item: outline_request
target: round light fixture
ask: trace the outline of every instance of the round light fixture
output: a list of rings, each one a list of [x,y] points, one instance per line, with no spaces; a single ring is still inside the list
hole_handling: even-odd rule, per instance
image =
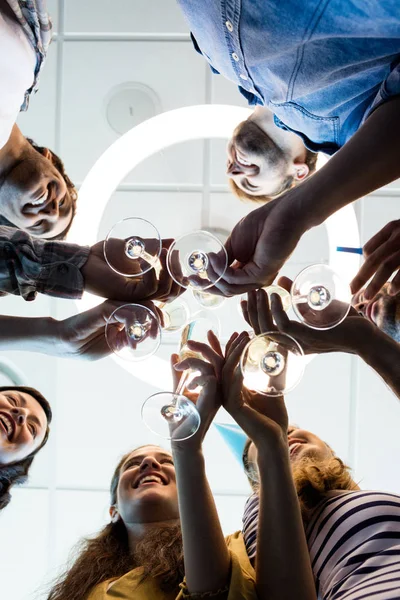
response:
[[[140,123],[146,121],[161,112],[161,103],[159,98],[153,89],[141,83],[133,82],[128,82],[120,85],[112,89],[105,99],[105,107],[106,119],[109,125],[117,134],[121,135],[135,127]]]

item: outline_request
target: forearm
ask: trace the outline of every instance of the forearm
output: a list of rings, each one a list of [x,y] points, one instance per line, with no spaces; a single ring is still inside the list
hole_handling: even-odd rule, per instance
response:
[[[320,224],[328,217],[339,209],[400,177],[400,97],[395,97],[376,109],[356,133],[328,162],[323,168],[293,191],[288,193],[288,201],[293,204],[293,208],[304,224],[304,231]]]
[[[371,326],[368,332],[353,344],[354,351],[373,369],[380,375],[396,396],[400,399],[400,344],[376,327],[371,324]]]
[[[177,481],[180,516],[182,531],[186,582],[189,593],[198,593],[216,591],[224,587],[229,583],[230,569],[230,559],[213,497],[206,477],[204,459],[201,451],[177,451],[173,450],[174,461]]]
[[[298,500],[293,481],[287,447],[278,445],[279,447],[258,449],[258,461],[260,481],[260,506],[257,538],[256,583],[259,600],[317,600],[317,598],[309,554]]]
[[[9,350],[41,352],[46,354],[51,353],[52,342],[56,321],[51,318],[29,318],[5,316],[0,316],[0,350]]]

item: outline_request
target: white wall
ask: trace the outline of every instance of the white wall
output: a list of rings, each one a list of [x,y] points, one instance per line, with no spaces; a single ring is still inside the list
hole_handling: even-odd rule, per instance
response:
[[[2,598],[25,600],[45,595],[38,591],[63,564],[77,539],[98,529],[107,519],[109,479],[120,454],[145,442],[154,440],[140,422],[141,401],[157,389],[134,378],[109,358],[97,363],[60,360],[22,352],[8,354],[25,373],[30,383],[43,391],[51,401],[56,415],[49,444],[36,460],[29,483],[14,493],[13,503],[0,516],[1,537],[0,564]],[[192,49],[186,27],[173,0],[120,0],[112,2],[105,0],[50,0],[57,33],[37,96],[32,99],[30,111],[19,120],[23,132],[60,153],[73,180],[80,184],[94,161],[117,137],[105,120],[105,99],[114,86],[137,80],[153,88],[163,110],[208,102],[245,104],[235,87],[221,78],[211,76],[206,63]],[[299,387],[287,398],[291,419],[325,438],[354,468],[363,486],[400,492],[399,476],[391,466],[400,455],[400,406],[379,378],[355,358],[342,355],[324,355],[311,362]],[[240,203],[229,194],[224,175],[224,141],[199,141],[169,148],[148,160],[128,176],[111,199],[102,220],[100,232],[102,236],[119,217],[135,214],[149,218],[170,236],[209,225],[230,229],[252,207]],[[208,473],[226,534],[240,527],[241,512],[248,490],[246,479],[215,430],[211,430],[205,444]],[[356,204],[362,242],[399,214],[400,186],[395,184]],[[312,262],[328,259],[327,237],[323,226],[307,234],[283,271],[290,276]],[[4,314],[68,316],[77,310],[72,302],[56,301],[43,297],[30,304],[18,298],[1,299]],[[244,325],[237,312],[237,299],[230,299],[218,312],[222,320],[224,337]],[[159,351],[165,359],[175,346],[167,340]]]

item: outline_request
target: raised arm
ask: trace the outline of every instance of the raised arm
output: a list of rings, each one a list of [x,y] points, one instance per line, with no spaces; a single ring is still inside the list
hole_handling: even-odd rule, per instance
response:
[[[204,386],[196,404],[202,418],[200,428],[192,438],[177,442],[171,442],[177,481],[180,517],[181,522],[187,591],[191,594],[207,593],[221,591],[215,598],[227,598],[230,573],[230,558],[213,497],[206,475],[202,444],[203,439],[217,411],[221,405],[217,379],[218,372],[221,368],[223,360],[220,347],[216,355],[207,345],[188,342],[189,347],[197,352],[201,350],[206,359],[213,361],[214,366],[195,358],[186,359],[177,365],[180,371],[190,368],[200,370],[201,376],[195,381]],[[209,334],[214,347],[219,347],[218,341],[213,334]],[[173,364],[177,359],[176,354],[173,358]]]
[[[165,301],[179,294],[181,289],[170,277],[165,264],[167,248],[173,240],[163,240],[164,247],[160,255],[161,269],[159,279],[154,268],[140,277],[123,277],[110,268],[105,259],[102,241],[89,248],[65,242],[44,240],[33,238],[22,230],[0,226],[0,295],[12,294],[21,296],[26,300],[34,300],[38,293],[61,298],[77,299],[81,297],[84,290],[91,293],[111,300],[133,302],[145,299],[157,299]],[[113,251],[124,257],[124,242],[116,239]],[[128,265],[132,270],[132,261]]]
[[[256,446],[259,477],[259,492],[260,498],[257,537],[256,576],[256,587],[259,600],[317,600],[314,581],[300,509],[291,471],[287,438],[288,418],[283,397],[268,397],[247,391],[243,386],[243,377],[238,363],[243,347],[234,347],[224,366],[222,380],[224,406]]]
[[[239,294],[271,283],[296,246],[302,235],[311,228],[322,223],[332,214],[342,207],[398,178],[400,174],[400,147],[398,143],[400,136],[400,95],[377,108],[356,133],[328,162],[322,169],[299,185],[268,204],[250,213],[235,226],[226,245],[231,266],[216,285],[216,290],[226,295]]]

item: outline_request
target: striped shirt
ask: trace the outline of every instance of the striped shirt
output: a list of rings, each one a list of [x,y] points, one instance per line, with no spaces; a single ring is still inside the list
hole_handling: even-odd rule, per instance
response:
[[[316,507],[306,531],[310,557],[319,599],[324,600],[400,600],[400,496],[383,492],[365,491],[340,493],[341,494],[324,500]],[[255,537],[258,515],[258,502],[254,494],[247,502],[243,519],[244,527],[243,536],[250,556],[255,557],[256,543]]]
[[[78,245],[64,242],[38,239],[31,238],[25,231],[0,225],[0,297],[9,294],[20,295],[26,300],[34,300],[38,293],[69,299],[77,299],[81,297],[84,290],[84,280],[81,269],[86,262],[89,254],[89,247],[82,247]]]

